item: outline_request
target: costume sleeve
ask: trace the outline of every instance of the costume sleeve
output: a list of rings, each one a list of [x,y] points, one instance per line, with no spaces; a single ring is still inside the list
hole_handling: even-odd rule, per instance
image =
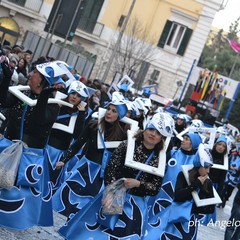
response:
[[[82,147],[88,140],[89,138],[90,133],[90,129],[89,124],[86,129],[85,127],[83,134],[78,137],[76,141],[72,144],[65,154],[61,156],[60,161],[64,162],[65,163],[69,161]]]
[[[206,189],[208,190],[206,190],[203,188],[200,189],[199,194],[198,194],[200,199],[205,199],[214,197],[213,191],[213,187],[212,183],[210,179],[206,179],[204,184],[205,184],[207,188]],[[199,207],[195,207],[197,208],[194,210],[195,213],[210,214],[214,212],[215,208],[215,204],[211,204],[213,205],[207,205]]]
[[[162,183],[162,178],[158,176],[154,175],[151,174],[151,181],[150,179],[146,181],[140,179],[140,184],[139,188],[136,188],[136,192],[137,191],[139,195],[144,196],[153,196],[157,195],[160,190]]]
[[[213,188],[212,181],[210,179],[206,179],[204,183],[205,184],[201,186],[199,194],[199,198],[201,199],[210,198],[214,197]],[[205,190],[203,186],[206,186],[206,190]]]
[[[84,129],[85,123],[85,111],[80,111],[78,114],[74,130],[73,135],[73,139],[75,140],[80,136]]]
[[[106,167],[104,177],[104,181],[106,185],[107,185],[113,182],[122,177],[123,177],[122,172],[123,167],[125,162],[126,151],[127,147],[127,141],[123,141],[114,151]]]
[[[34,109],[34,111],[33,116],[35,121],[43,125],[50,122],[54,122],[56,119],[56,115],[57,117],[60,107],[56,104],[48,104],[48,100],[52,92],[56,91],[57,90],[51,87],[49,87],[44,89],[43,89],[41,93],[38,98],[36,106]]]
[[[177,179],[175,189],[175,194],[174,201],[177,202],[183,202],[187,200],[191,200],[192,198],[192,194],[191,194],[194,189],[195,191],[195,187],[191,186],[188,185],[183,173],[184,172],[180,172],[177,177]]]

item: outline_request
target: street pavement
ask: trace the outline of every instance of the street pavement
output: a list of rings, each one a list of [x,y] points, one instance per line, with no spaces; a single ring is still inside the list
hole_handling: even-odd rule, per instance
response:
[[[4,228],[0,228],[0,240],[64,240],[57,232],[60,227],[64,225],[66,218],[63,216],[54,212],[54,227],[34,227],[24,231],[20,231],[12,230]],[[209,226],[200,226],[198,230],[198,235],[197,240],[206,240],[207,238],[211,240],[224,240],[224,234],[225,230],[224,226],[224,221],[227,221],[229,219],[233,198],[236,192],[234,191],[230,199],[227,203],[224,209],[221,208],[217,208],[217,216],[218,224],[209,224]],[[86,240],[80,238],[78,240]],[[97,239],[100,240],[102,239]]]

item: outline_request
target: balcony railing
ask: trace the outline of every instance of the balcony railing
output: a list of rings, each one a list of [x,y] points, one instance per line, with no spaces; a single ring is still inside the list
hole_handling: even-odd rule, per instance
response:
[[[33,0],[35,1],[31,0],[7,0],[10,2],[15,4],[26,8],[33,11],[38,12],[40,11],[43,1],[44,0]]]

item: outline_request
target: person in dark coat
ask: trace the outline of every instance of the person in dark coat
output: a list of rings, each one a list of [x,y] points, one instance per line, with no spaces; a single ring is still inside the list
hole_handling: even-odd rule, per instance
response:
[[[54,97],[54,93],[58,89],[63,87],[60,76],[68,71],[60,64],[64,63],[54,62],[36,66],[29,79],[27,89],[24,93],[28,96],[29,100],[23,101],[9,92],[8,89],[11,77],[11,71],[9,70],[8,63],[4,61],[2,65],[5,77],[3,84],[0,89],[0,99],[2,106],[9,109],[9,116],[6,129],[4,135],[0,140],[0,150],[8,141],[9,145],[13,144],[12,140],[22,140],[25,144],[23,148],[15,184],[11,189],[7,189],[1,188],[0,221],[0,225],[6,227],[19,230],[23,230],[35,226],[53,226],[53,218],[51,196],[51,185],[49,184],[48,155],[45,146],[53,124],[57,117],[59,110],[59,104],[48,104],[48,99]],[[30,105],[26,105],[29,101]]]
[[[223,135],[217,139],[211,151],[211,152],[213,159],[213,163],[215,164],[224,165],[224,159],[227,154],[227,138]],[[217,191],[220,197],[222,197],[222,194],[224,182],[227,170],[218,169],[213,167],[210,172],[209,176],[213,183],[215,184],[216,188]]]

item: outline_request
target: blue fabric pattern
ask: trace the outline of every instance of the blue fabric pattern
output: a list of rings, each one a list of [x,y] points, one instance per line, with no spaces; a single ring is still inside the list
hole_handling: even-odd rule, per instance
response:
[[[48,165],[44,163],[46,162],[43,157],[44,154],[42,149],[25,148],[23,148],[23,152],[19,167],[17,179],[16,184],[18,186],[30,187],[34,187],[36,190],[43,191],[43,187],[42,182],[44,181],[44,177],[48,177],[50,175],[44,173],[46,170],[48,173]],[[46,180],[49,181],[49,178]]]
[[[159,239],[168,239],[164,236],[168,236],[174,235],[179,236],[179,239],[190,239],[188,238],[180,238],[186,235],[186,231],[191,231],[191,233],[195,233],[195,229],[194,225],[190,230],[188,230],[188,223],[173,223],[166,226],[167,222],[166,220],[169,216],[170,207],[173,201],[176,182],[177,177],[178,173],[182,170],[181,167],[183,165],[192,164],[197,155],[188,155],[184,154],[181,150],[171,150],[171,158],[168,162],[166,172],[163,179],[162,187],[157,196],[149,197],[148,201],[148,205],[150,205],[149,213],[149,217],[147,231],[150,235],[145,239],[154,239],[154,236],[159,236]]]
[[[103,180],[100,176],[101,165],[88,160],[84,155],[77,164],[78,168],[74,167],[72,171],[69,173],[69,177],[66,180],[55,193],[53,196],[53,209],[58,212],[70,218],[74,215],[81,209],[100,192],[103,190],[104,185]]]
[[[19,230],[23,230],[35,226],[53,226],[52,204],[51,200],[52,194],[51,185],[49,181],[48,164],[44,159],[47,159],[47,154],[43,150],[30,148],[26,149],[25,147],[23,155],[23,161],[29,161],[29,164],[26,169],[21,168],[22,171],[26,172],[26,179],[30,183],[37,180],[38,185],[33,185],[32,187],[19,186],[15,186],[9,190],[4,189],[0,189],[1,196],[0,201],[0,226],[6,227]],[[38,169],[44,169],[40,176],[36,170]],[[29,152],[35,153],[30,155]],[[34,186],[38,186],[37,188],[33,187]],[[31,158],[28,160],[28,156]],[[42,161],[39,161],[41,157]],[[37,163],[35,165],[35,159]]]
[[[8,139],[3,136],[0,138],[0,152],[1,152],[7,147],[13,144],[13,142],[12,141]]]
[[[177,222],[188,222],[190,219],[191,215],[191,211],[193,202],[192,201],[178,202],[173,201],[173,202],[170,207],[170,212],[168,220],[168,222],[174,223]]]
[[[69,221],[66,225],[59,229],[59,233],[66,239],[70,240],[89,239],[89,238],[105,240],[114,239],[123,240],[125,239],[138,240],[142,239],[145,234],[147,219],[147,211],[146,198],[136,196],[128,194],[126,194],[126,200],[124,205],[123,214],[119,216],[119,218],[114,227],[114,232],[109,228],[102,226],[98,222],[99,211],[101,207],[101,193],[95,197],[93,201],[91,201]],[[114,225],[115,219],[111,218],[112,222]]]
[[[52,188],[54,191],[59,188],[64,181],[64,173],[66,168],[65,164],[62,168],[59,169],[56,169],[56,164],[59,160],[62,155],[65,151],[55,148],[49,145],[46,146],[49,162],[49,169],[50,181],[52,185]]]

